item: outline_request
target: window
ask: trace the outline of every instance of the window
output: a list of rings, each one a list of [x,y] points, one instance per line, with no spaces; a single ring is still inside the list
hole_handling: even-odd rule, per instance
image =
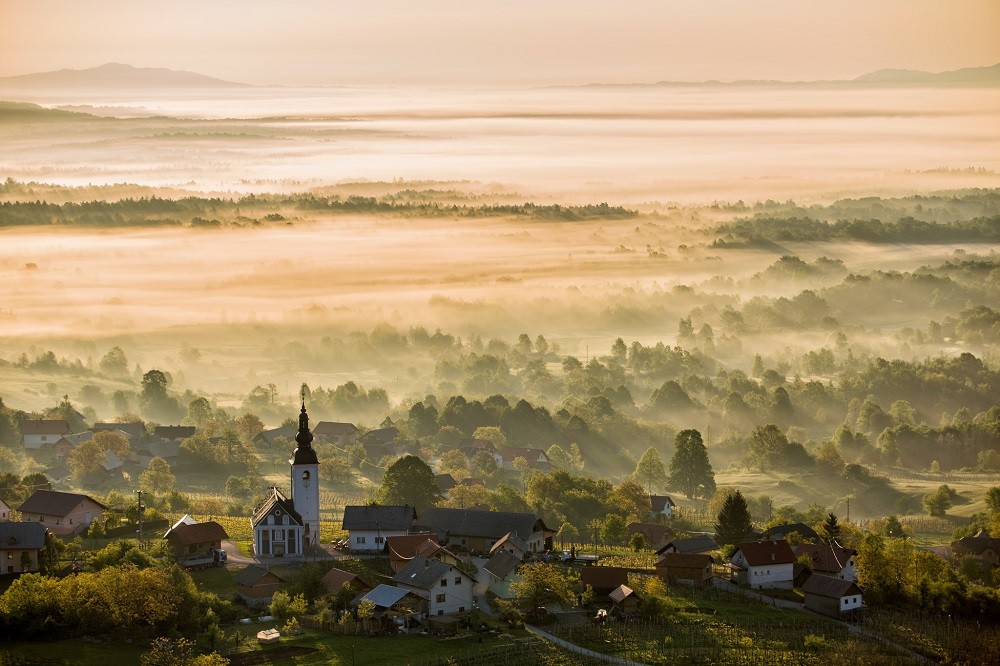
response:
[[[365,544],[366,542],[366,537],[362,536],[358,536],[357,538],[356,536],[356,543],[361,544]]]
[[[465,607],[464,606],[460,606],[458,610],[460,613],[465,611]]]
[[[443,587],[447,587],[448,582],[447,579],[442,579],[440,583],[440,586]]]
[[[438,603],[445,603],[446,598],[446,594],[437,594],[436,597],[435,601]]]
[[[442,610],[438,610],[437,615],[438,615],[440,616],[444,614],[444,611]]]
[[[454,580],[454,584],[456,585],[460,585],[462,581],[461,577],[460,576],[456,576]]]
[[[378,537],[376,537],[375,542],[377,544],[383,544],[385,540],[385,538],[380,536]]]

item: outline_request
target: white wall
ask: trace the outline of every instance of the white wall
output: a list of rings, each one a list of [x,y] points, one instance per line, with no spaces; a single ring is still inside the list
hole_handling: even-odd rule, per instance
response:
[[[383,550],[385,546],[385,539],[391,536],[402,536],[409,533],[405,530],[386,531],[372,530],[349,530],[349,549],[356,551],[369,551],[374,552]]]
[[[863,603],[861,593],[856,595],[848,596],[841,598],[840,603],[840,610],[843,612],[862,607]]]

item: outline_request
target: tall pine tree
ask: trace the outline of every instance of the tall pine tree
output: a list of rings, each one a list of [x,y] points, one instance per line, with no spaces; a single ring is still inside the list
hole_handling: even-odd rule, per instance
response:
[[[670,462],[670,486],[682,490],[687,498],[712,496],[716,490],[714,474],[699,430],[690,429],[679,432],[675,440],[675,452]]]
[[[716,540],[719,545],[734,545],[740,543],[753,528],[751,517],[746,500],[739,490],[727,497],[717,518],[717,522],[715,526],[716,534]]]

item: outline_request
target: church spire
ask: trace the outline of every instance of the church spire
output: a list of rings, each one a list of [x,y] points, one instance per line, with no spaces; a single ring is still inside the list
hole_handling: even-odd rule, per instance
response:
[[[315,451],[311,445],[314,437],[309,428],[309,419],[304,400],[305,396],[303,390],[301,411],[299,417],[299,428],[295,438],[298,445],[293,454],[292,464],[318,464],[318,459]]]

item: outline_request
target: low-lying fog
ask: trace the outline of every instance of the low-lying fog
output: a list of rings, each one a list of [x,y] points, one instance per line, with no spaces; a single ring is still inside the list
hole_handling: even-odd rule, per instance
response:
[[[472,180],[504,183],[527,195],[586,202],[700,201],[823,196],[995,183],[996,173],[949,173],[948,169],[1000,171],[1000,91],[993,89],[929,89],[759,85],[755,86],[624,86],[495,91],[371,89],[246,89],[155,98],[68,94],[20,99],[107,117],[24,124],[0,123],[0,172],[17,179],[74,184],[131,182],[211,191],[290,191],[345,180]]]

